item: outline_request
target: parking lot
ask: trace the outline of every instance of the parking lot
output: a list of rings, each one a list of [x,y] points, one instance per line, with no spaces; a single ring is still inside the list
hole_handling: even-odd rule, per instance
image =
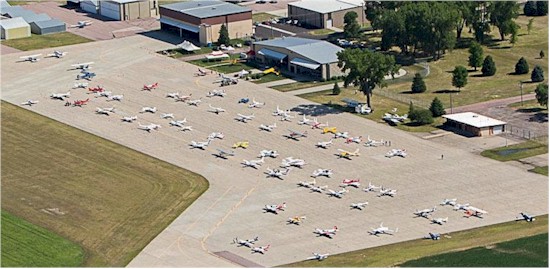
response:
[[[28,109],[198,173],[209,179],[211,188],[160,234],[130,263],[129,267],[232,267],[242,265],[246,259],[263,266],[275,266],[305,259],[314,251],[333,254],[420,238],[430,232],[445,233],[514,220],[519,211],[534,214],[548,214],[548,178],[519,168],[473,154],[466,149],[435,143],[385,125],[348,114],[328,109],[303,99],[244,81],[236,85],[220,88],[214,75],[201,77],[193,76],[198,67],[155,53],[174,45],[139,35],[129,37],[70,46],[61,49],[70,53],[62,59],[48,58],[35,63],[17,62],[23,53],[15,53],[2,56],[2,99],[15,104],[31,99],[41,102]],[[315,111],[319,120],[351,135],[391,141],[391,147],[368,148],[358,144],[346,144],[342,139],[334,140],[334,145],[328,149],[315,148],[316,142],[329,140],[332,136],[296,123],[302,115],[290,122],[282,122],[271,114],[277,107],[310,114]],[[67,92],[75,81],[77,70],[69,70],[72,63],[95,61],[92,71],[97,74],[89,86],[102,85],[114,94],[124,94],[123,102],[109,102],[102,98],[94,98],[82,89],[71,90],[71,100],[91,98],[91,102],[82,108],[64,106],[64,101],[52,100],[48,97],[52,92]],[[382,197],[353,188],[341,199],[297,187],[298,181],[309,181],[311,173],[318,168],[335,170],[333,178],[317,178],[319,185],[327,185],[335,191],[343,179],[360,179],[363,186],[371,183],[398,190],[396,197]],[[417,209],[431,208],[445,198],[457,198],[459,203],[469,203],[490,212],[483,218],[465,218],[462,212],[439,206],[435,217],[449,217],[449,222],[442,226],[430,224],[427,219],[414,217],[413,212]],[[303,159],[308,163],[303,169],[294,169],[282,180],[265,177],[266,167],[275,168],[281,164],[281,159],[290,156]],[[251,254],[249,249],[230,244],[235,236],[244,239],[260,236],[257,245],[272,245],[266,255]],[[260,169],[243,168],[240,161],[253,159],[264,149],[278,150],[280,157],[268,160]],[[217,148],[228,150],[236,141],[250,141],[249,149],[235,149],[236,155],[226,160],[213,157]],[[186,118],[193,131],[183,132],[168,125],[168,120],[160,118],[159,113],[174,113],[177,120]],[[210,132],[224,132],[224,140],[216,140],[205,150],[189,149],[190,141],[204,141]],[[137,129],[137,123],[122,123],[120,117],[137,115],[140,124],[157,123],[163,127],[158,131],[147,132]],[[204,101],[198,108],[165,97],[171,91]],[[367,232],[381,224],[400,230],[393,236],[371,236]],[[262,212],[263,205],[287,202],[286,210],[277,215]],[[338,225],[339,231],[333,239],[318,237],[313,233],[315,228],[328,229]],[[244,97],[267,103],[262,109],[250,109],[237,101]],[[385,158],[385,153],[393,148],[405,148],[409,155],[405,158]],[[308,137],[296,141],[285,139],[288,129],[308,132]],[[338,149],[353,151],[358,148],[361,155],[351,160],[337,158]],[[301,225],[286,225],[286,219],[297,215],[306,215],[308,219]],[[110,116],[94,114],[95,107],[113,107],[117,113]],[[226,98],[207,98],[206,92],[225,88]],[[238,113],[256,116],[250,123],[242,123],[234,120]],[[159,110],[156,114],[139,114],[142,106],[156,106]],[[370,202],[364,211],[350,210],[350,203]],[[260,131],[258,125],[275,123],[278,127],[271,133]],[[228,110],[218,115],[208,112],[208,104]],[[160,86],[151,92],[141,90],[143,85],[158,82]],[[216,253],[232,252],[222,258]],[[49,49],[35,51],[46,55]]]

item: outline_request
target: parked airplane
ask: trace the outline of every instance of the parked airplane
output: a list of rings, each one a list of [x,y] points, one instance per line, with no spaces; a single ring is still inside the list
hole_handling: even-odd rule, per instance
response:
[[[96,108],[96,112],[97,114],[101,114],[105,115],[110,116],[110,113],[115,113],[114,110],[116,108],[112,107],[110,108]]]
[[[318,260],[320,261],[325,259],[328,258],[329,254],[328,253],[324,254],[316,253],[311,253],[315,256],[309,257],[305,260]]]
[[[31,106],[35,104],[39,103],[39,101],[31,100],[30,99],[26,101],[20,104],[22,105],[26,105]]]
[[[407,155],[407,153],[405,149],[392,149],[388,153],[387,152],[385,156],[389,158],[397,156],[405,158]]]
[[[417,216],[417,217],[421,217],[428,218],[432,213],[436,211],[436,207],[434,206],[433,208],[429,208],[421,210],[416,210],[413,214]]]
[[[112,94],[112,92],[110,91],[104,91],[100,92],[96,92],[95,94],[95,98],[101,97],[105,97],[110,98]]]
[[[213,140],[217,138],[217,139],[221,139],[220,140],[224,138],[226,136],[221,132],[213,132],[209,134],[208,139],[209,139]]]
[[[264,164],[264,158],[266,157],[263,157],[259,160],[243,160],[242,165],[243,163],[243,167],[250,167],[256,169],[257,169],[259,165],[260,167],[263,162]]]
[[[272,150],[264,150],[260,151],[260,153],[258,157],[270,157],[275,158],[280,155],[276,152],[278,151]]]
[[[287,220],[287,223],[290,224],[300,225],[302,222],[302,221],[306,219],[306,216],[294,216],[296,217],[292,217]]]
[[[302,168],[306,163],[304,160],[300,159],[295,159],[292,157],[288,157],[284,159],[283,159],[281,163],[281,167],[285,168],[286,167],[294,166],[295,167]]]
[[[109,96],[107,101],[120,101],[118,102],[122,101],[122,100],[124,96],[122,95],[111,95],[113,96]]]
[[[281,110],[279,107],[279,105],[277,105],[276,109],[277,110],[272,113],[273,116],[282,116],[290,113],[290,110]]]
[[[336,155],[340,158],[345,158],[351,160],[351,157],[357,156],[361,155],[359,153],[359,149],[353,152],[345,151],[347,150],[338,149],[339,153]]]
[[[70,97],[70,91],[66,93],[53,93],[49,96],[53,99],[56,99],[63,100]]]
[[[235,120],[245,123],[247,123],[247,121],[252,120],[255,116],[254,114],[248,115],[237,114],[237,118],[236,116]]]
[[[161,119],[172,119],[174,118],[174,114],[172,113],[162,113],[160,116]]]
[[[338,191],[336,191],[329,189],[326,193],[330,196],[338,198],[342,198],[345,193],[349,192],[349,190],[346,190],[344,187],[342,190]]]
[[[300,125],[309,125],[314,122],[313,121],[312,119],[308,119],[304,113],[302,120],[301,120],[297,123]]]
[[[86,71],[85,71],[80,74],[78,74],[76,78],[77,80],[81,79],[85,79],[89,81],[94,77],[96,76],[96,74],[92,72]]]
[[[387,227],[383,226],[383,224],[382,222],[378,228],[371,228],[371,231],[368,232],[372,235],[378,236],[378,234],[384,234],[393,235],[393,234],[398,232],[398,228],[397,228],[394,230],[392,230]]]
[[[218,152],[213,154],[215,156],[219,158],[226,159],[230,156],[234,156],[235,155],[234,151],[229,151],[221,149],[217,149]]]
[[[273,123],[275,124],[269,125],[260,124],[259,129],[262,130],[270,132],[275,128],[277,127],[276,124],[277,123]]]
[[[187,121],[185,117],[183,120],[172,120],[169,122],[170,126],[183,127],[184,127],[184,125]]]
[[[346,139],[345,143],[348,144],[354,142],[352,143],[357,143],[357,144],[361,143],[362,139],[362,136],[357,136],[359,137],[350,137]]]
[[[341,187],[346,187],[350,186],[352,187],[359,188],[360,184],[360,180],[358,179],[346,179],[342,181]]]
[[[174,98],[174,99],[179,97],[179,92],[176,92],[172,93],[167,93],[166,97],[169,98]]]
[[[317,148],[321,148],[326,149],[328,148],[328,146],[332,145],[333,141],[333,139],[329,139],[331,140],[324,142],[322,141],[317,143],[316,146]]]
[[[265,212],[263,213],[271,213],[278,214],[278,211],[284,211],[284,210],[286,207],[286,202],[281,203],[283,204],[275,205],[265,205],[263,209]]]
[[[375,191],[375,189],[379,189],[382,187],[378,186],[373,185],[370,181],[367,187],[363,189],[363,191],[368,192]]]
[[[367,137],[367,142],[364,143],[365,146],[370,147],[374,147],[381,146],[385,145],[385,141],[381,139],[380,141],[372,140],[371,141],[370,136]]]
[[[321,186],[313,186],[309,189],[311,189],[311,192],[316,192],[321,193],[326,189],[328,188],[328,185],[325,185]]]
[[[101,86],[97,85],[99,86],[93,87],[88,88],[88,91],[91,93],[95,93],[104,92],[105,90],[105,88]]]
[[[210,103],[209,105],[210,109],[207,111],[212,112],[214,112],[212,113],[218,114],[222,112],[225,112],[225,109],[223,109],[220,107],[213,107]]]
[[[466,211],[468,209],[466,208],[470,206],[470,204],[468,203],[462,204],[458,204],[458,203],[454,205],[453,210],[457,211],[458,210],[462,210]]]
[[[155,82],[155,83],[147,85],[144,85],[142,89],[143,90],[151,91],[152,90],[158,88],[158,82]]]
[[[82,107],[82,105],[86,105],[90,100],[89,98],[85,100],[76,100],[73,102],[73,106],[77,106]]]
[[[520,212],[521,217],[516,217],[516,220],[524,220],[528,222],[531,222],[536,220],[535,217],[526,213],[521,212],[521,214]]]
[[[431,221],[432,223],[442,225],[448,221],[448,217],[444,218],[432,218]]]
[[[291,119],[295,117],[289,114],[283,114],[280,119],[280,121],[286,121],[291,122]]]
[[[127,117],[123,117],[121,120],[125,122],[130,122],[130,123],[136,120],[137,120],[137,116],[125,116]]]
[[[202,102],[202,96],[201,98],[193,100],[189,100],[187,103],[188,105],[197,106]]]
[[[191,143],[189,145],[192,147],[190,148],[195,148],[203,150],[210,144],[211,140],[209,139],[205,142],[199,142],[191,141]]]
[[[90,65],[94,64],[94,62],[87,62],[83,63],[79,63],[71,65],[71,67],[75,67],[75,69],[79,69],[86,70],[90,68]]]
[[[332,239],[332,238],[336,233],[338,230],[337,226],[335,226],[331,229],[322,229],[316,228],[314,232],[314,233],[318,234],[318,238],[320,236],[324,236],[329,238]]]
[[[232,147],[232,148],[236,149],[237,148],[241,148],[245,149],[249,147],[249,142],[247,141],[239,141],[235,143],[234,143]]]
[[[333,170],[331,169],[318,169],[313,172],[312,177],[317,178],[315,177],[322,176],[328,177],[330,178],[333,173]]]
[[[212,90],[214,91],[209,91],[206,96],[209,97],[216,97],[216,96],[220,97],[224,97],[226,95],[226,91],[224,90]]]
[[[299,141],[299,138],[303,137],[307,137],[307,131],[303,132],[293,131],[295,130],[288,129],[289,132],[290,130],[290,134],[286,135],[283,135],[288,139],[292,139],[298,141]]]
[[[454,207],[456,205],[456,201],[457,199],[455,198],[453,199],[445,199],[439,204],[442,205],[450,205]]]
[[[192,93],[188,95],[180,96],[174,97],[175,101],[178,102],[186,102],[190,100],[191,100],[192,94]]]
[[[161,126],[156,124],[151,123],[151,124],[146,125],[142,125],[142,124],[138,122],[138,129],[144,130],[148,132],[152,131],[153,130],[157,130],[162,127]]]
[[[313,130],[314,129],[319,129],[324,128],[329,126],[328,122],[324,123],[324,124],[317,121],[317,118],[314,118],[313,122],[310,124]]]
[[[259,237],[257,235],[256,237],[252,239],[242,240],[237,237],[233,239],[233,244],[238,244],[238,247],[245,246],[251,248],[253,247],[253,244],[259,240]]]
[[[439,233],[431,233],[431,232],[428,234],[429,235],[424,237],[425,239],[438,240],[441,238],[441,234]]]
[[[76,25],[72,25],[69,27],[74,28],[85,28],[83,27],[88,26],[92,24],[92,22],[87,20],[83,21],[78,21]]]
[[[383,187],[380,188],[380,192],[378,196],[379,197],[383,196],[387,196],[394,197],[396,194],[397,190],[393,189],[387,189]]]
[[[397,123],[405,121],[408,117],[408,114],[404,114],[403,116],[400,116],[396,114],[385,113],[382,119],[392,125],[397,125]]]
[[[152,113],[156,113],[157,109],[156,107],[142,107],[141,111],[139,112],[141,113],[145,113],[147,112]]]
[[[88,83],[86,82],[76,82],[78,83],[74,83],[73,89],[82,88],[86,88],[88,87]]]
[[[480,218],[483,218],[483,215],[488,214],[487,211],[471,206],[468,206],[465,213],[467,218],[472,216]]]
[[[265,102],[263,103],[261,103],[254,100],[256,99],[253,99],[251,104],[248,105],[249,108],[260,108],[261,106],[265,106]]]
[[[53,53],[49,54],[46,55],[49,57],[53,57],[60,58],[64,57],[67,53],[68,52],[64,52],[56,50]]]
[[[273,177],[278,178],[281,180],[283,180],[282,176],[286,176],[290,170],[288,167],[286,170],[274,169],[267,168],[267,172],[264,173],[267,174],[268,177]]]
[[[347,139],[349,136],[348,132],[338,132],[334,134],[334,139],[342,138]]]
[[[316,184],[316,180],[314,178],[313,181],[307,182],[301,181],[297,184],[300,188],[301,187],[309,188],[315,185]]]
[[[338,133],[337,130],[337,128],[335,127],[324,127],[322,133],[323,134],[330,133],[334,134]]]
[[[252,253],[259,253],[263,254],[268,251],[268,250],[270,246],[271,245],[265,245],[267,246],[255,247],[251,248]]]
[[[207,74],[207,72],[206,71],[199,68],[198,67],[198,72],[194,74],[196,74],[198,76],[206,76]]]
[[[23,56],[19,57],[20,60],[21,58],[23,62],[26,61],[32,62],[36,62],[40,60],[38,57],[39,57],[43,54],[35,54],[33,55]]]
[[[352,203],[350,207],[352,208],[350,209],[356,209],[363,210],[366,205],[368,205],[368,202],[364,202],[360,203]]]

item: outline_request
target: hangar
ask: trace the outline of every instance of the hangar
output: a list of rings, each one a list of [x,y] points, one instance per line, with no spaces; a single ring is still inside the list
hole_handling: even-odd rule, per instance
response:
[[[160,6],[160,17],[161,29],[176,32],[179,36],[192,38],[197,40],[203,45],[212,44],[218,40],[221,26],[225,24],[228,30],[230,39],[247,37],[253,35],[252,10],[249,8],[217,0],[210,1],[191,1],[174,3]]]
[[[39,21],[35,21],[30,23],[31,31],[33,33],[42,35],[47,34],[57,33],[66,31],[66,27],[65,23],[59,20],[55,19],[49,19],[51,20]]]
[[[347,12],[353,11],[357,13],[358,17],[358,23],[363,25],[366,21],[366,19],[362,0],[302,0],[304,1],[293,2],[288,4],[288,17],[292,20],[296,20],[304,25],[317,28],[330,28],[334,27],[339,28],[343,28],[344,24],[344,17]]]
[[[0,26],[1,38],[6,40],[10,39],[14,39],[28,37],[31,35],[30,27],[28,23],[21,17],[16,17],[18,18],[4,19],[0,20]]]
[[[108,18],[121,21],[139,19],[143,18],[154,17],[158,15],[158,0],[79,0],[68,0],[73,5],[78,5],[79,3],[81,9],[87,12],[95,14],[99,14]]]
[[[505,132],[505,128],[506,122],[487,117],[473,112],[463,112],[465,113],[460,113],[445,115],[442,116],[447,119],[446,125],[459,130],[466,132],[475,136],[487,136],[500,134]]]
[[[44,13],[37,14],[20,6],[12,6],[3,8],[2,9],[1,13],[11,18],[21,17],[26,23],[30,25],[31,33],[36,34],[46,34],[62,32],[66,31],[66,27],[65,23],[57,19],[53,19]]]
[[[335,76],[339,76],[344,74],[337,65],[338,62],[337,53],[344,49],[326,41],[293,37],[284,37],[252,43],[256,61],[269,66],[276,66],[292,73],[310,76],[317,78],[329,79]]]

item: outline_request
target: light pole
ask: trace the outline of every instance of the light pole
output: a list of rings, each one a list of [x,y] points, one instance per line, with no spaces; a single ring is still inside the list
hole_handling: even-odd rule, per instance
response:
[[[453,105],[452,98],[452,94],[451,91],[449,94],[450,98],[450,106],[451,114],[453,114]]]
[[[519,81],[520,93],[521,107],[523,107],[523,82],[521,81]]]

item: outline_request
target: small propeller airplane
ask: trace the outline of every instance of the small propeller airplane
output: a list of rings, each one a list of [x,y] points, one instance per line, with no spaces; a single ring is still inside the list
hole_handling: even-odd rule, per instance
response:
[[[89,84],[86,82],[76,82],[78,83],[74,83],[73,89],[82,88],[87,88]]]
[[[336,139],[340,138],[347,139],[349,136],[348,132],[338,132],[334,134],[334,139]]]
[[[94,97],[96,98],[101,97],[105,97],[110,98],[112,94],[112,92],[110,91],[104,91],[100,92],[96,92]]]
[[[279,108],[279,104],[278,106],[277,104],[276,111],[272,112],[272,115],[275,116],[282,116],[290,113],[290,110],[282,110]]]
[[[115,113],[114,109],[115,109],[114,107],[108,108],[101,108],[97,107],[95,112],[98,114],[100,114],[110,116],[111,113]]]
[[[286,121],[291,122],[291,119],[295,117],[289,114],[283,114],[280,119],[280,121]]]
[[[327,237],[331,239],[332,239],[334,235],[335,235],[338,230],[337,226],[335,226],[331,229],[323,229],[315,228],[314,234],[318,234],[318,237],[323,236]]]
[[[180,128],[184,127],[184,124],[188,122],[187,121],[185,117],[183,120],[172,120],[169,122],[170,126],[180,127]]]
[[[158,82],[155,82],[155,83],[147,85],[143,85],[143,86],[142,90],[151,91],[154,89],[157,89],[158,87]]]
[[[213,132],[209,134],[208,139],[215,140],[213,139],[218,139],[222,140],[225,136],[222,132]]]
[[[172,113],[162,113],[160,116],[161,119],[174,119],[174,114]]]
[[[190,141],[192,142],[188,145],[193,149],[198,149],[205,150],[206,147],[210,144],[211,140],[209,138],[206,142],[202,142]]]
[[[206,76],[208,73],[206,71],[199,68],[198,69],[197,73],[194,74],[197,76]]]
[[[300,159],[295,159],[292,157],[288,157],[284,159],[283,158],[281,165],[281,167],[285,168],[288,167],[293,166],[298,168],[302,168],[306,163],[304,160]]]
[[[265,102],[263,103],[262,103],[255,101],[255,100],[253,97],[252,103],[251,103],[247,106],[250,108],[262,108],[260,107],[265,106]]]
[[[415,217],[420,217],[427,218],[434,212],[436,211],[436,206],[432,207],[434,208],[429,208],[421,210],[416,210],[413,214],[417,216]]]
[[[303,132],[293,131],[295,130],[288,129],[289,132],[290,130],[290,134],[286,135],[283,136],[287,138],[288,139],[292,139],[296,141],[299,141],[299,138],[306,137],[307,137],[307,131]]]
[[[352,187],[359,188],[360,184],[360,180],[358,179],[344,179],[342,182],[341,187],[347,187],[351,186]]]
[[[362,139],[362,136],[357,136],[359,137],[351,137],[347,138],[345,142],[346,144],[353,143],[357,143],[357,144],[361,143]]]
[[[82,63],[72,64],[71,67],[74,67],[76,69],[86,70],[91,68],[90,64],[91,65],[95,63],[93,62],[84,62],[86,63]]]
[[[99,86],[93,87],[88,88],[88,92],[93,93],[97,93],[106,91],[105,90],[105,88],[101,86],[97,85]]]
[[[333,173],[333,170],[331,169],[318,169],[313,172],[311,177],[315,178],[320,176],[324,176],[330,178]]]
[[[85,71],[80,74],[78,74],[76,78],[77,80],[81,79],[85,79],[89,81],[94,77],[96,76],[96,74],[92,72],[86,71]]]
[[[515,220],[524,220],[528,222],[532,222],[536,220],[537,219],[533,216],[526,213],[520,212],[520,216],[515,218],[517,219]]]
[[[341,199],[345,193],[349,192],[349,190],[347,190],[343,188],[343,189],[339,191],[335,191],[330,189],[326,192],[330,197],[335,197]]]
[[[357,209],[362,210],[364,209],[367,204],[368,206],[368,202],[364,202],[360,203],[352,203],[350,206],[351,209]]]
[[[286,207],[286,202],[281,203],[283,204],[275,205],[265,205],[263,209],[264,211],[264,213],[269,213],[278,214],[278,211],[284,211],[284,210]]]
[[[220,107],[213,107],[210,103],[209,105],[210,109],[207,111],[212,112],[214,112],[212,113],[218,114],[222,112],[226,112],[224,111],[226,110]]]
[[[248,123],[246,122],[251,120],[256,116],[253,114],[249,115],[237,114],[237,118],[236,116],[235,120],[245,123]]]
[[[82,105],[86,105],[90,100],[89,98],[85,100],[76,100],[73,102],[73,106],[83,107],[82,106]]]
[[[69,98],[70,96],[70,91],[66,93],[52,93],[50,96],[50,98],[54,99],[65,100],[65,98]]]
[[[465,211],[466,217],[468,217],[475,216],[473,217],[484,218],[482,217],[486,214],[488,214],[488,212],[484,210],[472,206],[468,206]]]
[[[377,195],[378,197],[387,196],[394,197],[396,194],[397,190],[393,189],[387,189],[381,186],[379,194]]]
[[[251,248],[251,252],[254,253],[261,253],[262,255],[266,252],[267,252],[270,247],[269,243],[268,245],[264,246],[256,247]]]
[[[261,151],[260,152],[260,153],[258,157],[268,157],[275,158],[279,156],[280,155],[276,152],[278,151],[272,150],[263,150]]]
[[[35,55],[22,56],[18,58],[23,60],[22,61],[22,62],[29,61],[29,62],[33,62],[33,63],[38,61],[41,59],[37,57],[39,57],[43,55],[41,54],[33,54]]]
[[[428,236],[423,237],[426,239],[436,240],[440,240],[441,238],[441,234],[439,233],[430,233],[432,232],[428,233]]]
[[[377,189],[380,189],[381,187],[382,186],[377,186],[373,185],[370,181],[367,187],[363,189],[363,191],[368,192],[373,192]]]
[[[322,133],[323,134],[330,133],[334,134],[338,133],[337,130],[337,128],[335,127],[324,127]]]
[[[216,149],[217,151],[218,152],[213,154],[214,156],[219,158],[226,159],[230,156],[234,156],[235,155],[234,151],[230,151],[221,149]]]
[[[185,132],[186,131],[193,131],[192,126],[182,126],[180,130]]]
[[[382,222],[378,228],[371,228],[371,231],[369,231],[369,234],[377,236],[380,234],[382,234],[393,235],[393,234],[398,232],[398,228],[397,228],[394,230],[392,230],[387,227],[383,226],[383,224]]]
[[[324,185],[322,186],[313,186],[310,188],[311,192],[323,193],[328,187],[328,185]]]
[[[445,199],[439,204],[442,205],[449,205],[454,207],[456,204],[457,199],[455,198],[453,199]]]
[[[39,102],[40,101],[30,100],[30,99],[26,101],[20,104],[22,105],[26,105],[31,106],[35,104],[38,104]]]
[[[433,218],[431,219],[431,223],[436,224],[442,225],[448,221],[448,217],[444,218]]]
[[[137,120],[137,116],[126,116],[121,119],[124,122],[128,122],[130,123],[136,120]]]
[[[313,128],[311,129],[319,129],[324,128],[329,126],[328,122],[324,123],[324,124],[317,121],[317,118],[314,118],[313,122],[309,125]]]
[[[263,157],[259,160],[243,160],[243,162],[241,163],[243,166],[244,167],[250,167],[256,169],[258,169],[258,166],[261,166],[262,163],[264,163],[264,158],[266,157]]]
[[[212,90],[214,91],[209,91],[206,96],[209,97],[224,97],[226,95],[226,91],[224,90]]]
[[[316,146],[317,148],[321,148],[326,149],[331,145],[333,144],[333,139],[331,139],[331,140],[323,142],[323,141],[317,143]]]
[[[107,101],[116,101],[121,102],[123,100],[124,96],[122,95],[111,95],[113,96],[109,96]]]
[[[153,130],[158,131],[159,128],[161,128],[161,126],[156,124],[151,123],[151,124],[146,125],[142,125],[142,124],[138,122],[138,129],[140,129],[149,132]]]
[[[156,107],[142,107],[141,111],[139,112],[141,113],[145,113],[147,112],[152,113],[156,113],[157,109]]]
[[[192,93],[188,95],[174,97],[175,101],[178,102],[186,102],[190,100],[191,100],[192,94]]]
[[[470,204],[468,203],[462,204],[456,203],[453,208],[453,210],[458,211],[458,210],[462,210],[466,211],[468,209],[466,208],[470,206]]]
[[[339,153],[337,153],[337,156],[340,158],[344,158],[349,160],[353,159],[351,157],[359,156],[359,149],[358,149],[353,152],[347,151],[342,149],[338,149]]]
[[[405,149],[392,149],[384,156],[389,158],[397,156],[405,158],[407,155],[407,153]]]
[[[381,139],[380,141],[372,140],[370,139],[370,135],[369,137],[368,135],[367,140],[364,144],[364,146],[369,147],[376,147],[385,145],[385,141]]]
[[[235,143],[234,143],[232,147],[232,148],[236,149],[237,148],[241,148],[245,149],[249,147],[249,142],[247,141],[239,141]]]
[[[76,25],[72,25],[69,27],[74,28],[83,28],[92,24],[92,22],[87,20],[83,21],[78,21]]]
[[[288,167],[286,170],[274,169],[267,168],[267,171],[264,173],[267,174],[267,177],[273,177],[278,178],[281,180],[283,180],[282,176],[287,176],[290,170]]]
[[[287,220],[287,224],[291,224],[300,225],[303,221],[304,220],[306,219],[306,216],[294,216],[296,217],[291,217]]]
[[[297,184],[299,187],[310,188],[316,184],[316,180],[314,178],[313,181],[308,182],[302,181],[298,182]]]
[[[64,52],[56,50],[53,53],[49,54],[46,55],[49,57],[53,57],[60,58],[64,57],[67,53],[68,52]]]
[[[175,99],[179,97],[179,92],[175,92],[173,93],[167,93],[166,98],[173,98]]]
[[[328,258],[329,254],[328,253],[324,254],[316,253],[311,253],[315,256],[309,257],[305,260],[318,260],[320,261],[325,259]]]
[[[302,118],[303,119],[299,121],[298,124],[301,125],[309,125],[314,122],[313,121],[312,119],[308,119],[305,114],[304,114]]]
[[[242,240],[237,237],[233,240],[232,244],[237,244],[237,247],[245,246],[251,248],[253,247],[253,244],[259,240],[259,237],[257,236],[252,239]]]
[[[259,129],[265,131],[270,132],[275,128],[277,127],[276,124],[277,123],[273,123],[275,124],[269,125],[260,124]]]
[[[201,98],[193,100],[188,100],[187,103],[188,105],[197,106],[202,102]]]

